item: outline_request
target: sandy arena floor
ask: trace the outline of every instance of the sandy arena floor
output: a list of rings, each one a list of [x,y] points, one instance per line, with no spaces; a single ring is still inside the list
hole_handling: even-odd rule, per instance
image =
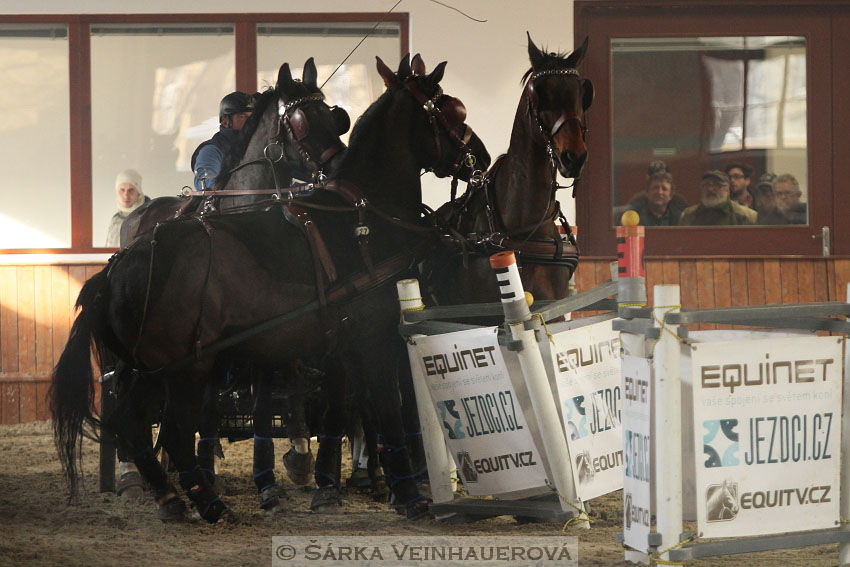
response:
[[[252,442],[223,443],[226,457],[221,466],[227,489],[226,500],[239,516],[239,524],[216,527],[197,521],[163,525],[157,518],[153,501],[127,502],[110,493],[97,493],[98,446],[88,441],[84,445],[84,485],[79,504],[67,505],[67,489],[59,467],[49,422],[0,427],[0,566],[74,566],[155,565],[159,567],[194,565],[271,565],[271,536],[296,535],[503,535],[560,535],[562,526],[554,524],[519,524],[508,516],[462,525],[446,525],[430,519],[408,521],[364,494],[348,493],[343,514],[318,516],[309,510],[311,492],[282,479],[290,497],[283,512],[271,515],[257,509],[255,488],[250,477]],[[588,532],[572,528],[567,533],[580,537],[579,566],[624,566],[622,548],[615,542],[615,534],[622,529],[621,492],[592,501],[594,525]],[[696,567],[745,565],[751,567],[786,565],[828,566],[837,564],[838,545],[832,545],[786,551],[744,555],[687,563]],[[278,458],[288,449],[286,441],[275,441]],[[285,476],[278,460],[278,477]]]

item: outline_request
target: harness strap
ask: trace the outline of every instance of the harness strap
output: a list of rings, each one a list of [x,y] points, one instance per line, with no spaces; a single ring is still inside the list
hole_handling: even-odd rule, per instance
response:
[[[293,204],[283,206],[284,219],[300,229],[308,241],[313,259],[317,290],[320,309],[324,325],[327,331],[332,331],[333,325],[328,311],[323,272],[331,285],[337,280],[337,272],[331,256],[321,235],[306,210]]]

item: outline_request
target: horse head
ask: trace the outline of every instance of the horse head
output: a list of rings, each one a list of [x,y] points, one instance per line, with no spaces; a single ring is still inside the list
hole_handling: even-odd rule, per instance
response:
[[[444,93],[440,84],[444,74],[446,62],[439,63],[429,74],[421,57],[418,53],[411,60],[408,54],[402,59],[396,72],[391,71],[380,58],[376,58],[378,71],[388,89],[407,94],[408,103],[418,105],[423,112],[413,113],[414,118],[408,131],[413,143],[422,145],[420,168],[433,172],[439,177],[454,177],[468,181],[473,174],[487,168],[490,163],[490,156],[481,140],[466,123],[467,111],[461,100]]]
[[[592,84],[589,80],[581,78],[576,68],[584,57],[588,42],[587,37],[581,46],[568,56],[540,51],[528,34],[528,52],[532,68],[524,75],[529,114],[560,174],[568,178],[579,178],[587,157],[585,112],[591,105],[594,93]]]
[[[314,178],[321,173],[331,176],[335,174],[346,145],[338,137],[347,132],[350,127],[350,118],[342,107],[326,105],[324,96],[317,82],[317,70],[312,56],[304,63],[301,81],[293,79],[288,63],[284,63],[280,68],[275,90],[279,94],[278,111],[282,128],[287,134],[292,143],[287,152],[295,150],[294,155],[287,153],[286,158],[290,160],[306,161],[310,173]]]

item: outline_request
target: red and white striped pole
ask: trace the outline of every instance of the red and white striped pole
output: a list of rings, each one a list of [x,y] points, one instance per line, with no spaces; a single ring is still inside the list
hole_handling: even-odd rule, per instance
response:
[[[505,317],[513,339],[521,342],[522,348],[517,353],[526,383],[534,414],[543,443],[555,487],[560,495],[561,508],[566,512],[583,511],[583,506],[577,495],[570,465],[570,455],[548,379],[543,361],[533,328],[526,328],[525,323],[532,319],[513,251],[503,251],[490,256],[491,267],[495,270]],[[580,522],[579,527],[590,528],[588,522]]]

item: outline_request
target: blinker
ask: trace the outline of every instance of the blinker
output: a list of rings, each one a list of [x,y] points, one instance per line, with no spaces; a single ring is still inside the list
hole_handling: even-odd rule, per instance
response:
[[[441,99],[440,109],[447,123],[450,128],[456,128],[465,122],[467,115],[467,111],[464,104],[458,98],[446,96],[442,96]]]
[[[309,133],[309,123],[306,116],[301,109],[297,109],[288,117],[296,140],[303,140]]]
[[[345,109],[335,105],[335,106],[330,107],[331,112],[336,128],[338,135],[344,135],[349,129],[351,124],[349,115]]]

